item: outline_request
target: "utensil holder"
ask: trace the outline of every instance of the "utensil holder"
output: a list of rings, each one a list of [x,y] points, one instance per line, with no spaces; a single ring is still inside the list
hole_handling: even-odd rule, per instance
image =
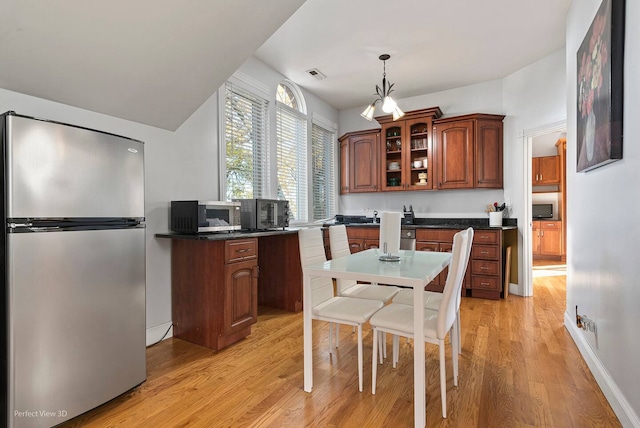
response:
[[[502,226],[503,216],[503,212],[501,211],[496,211],[494,212],[489,212],[489,226],[492,227],[500,227]]]

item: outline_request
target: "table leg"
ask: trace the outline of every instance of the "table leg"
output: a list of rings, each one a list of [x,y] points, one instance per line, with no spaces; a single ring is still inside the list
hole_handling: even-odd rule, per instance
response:
[[[425,370],[425,352],[424,329],[424,294],[423,287],[415,287],[414,290],[414,387],[414,426],[422,428],[426,423],[426,399]]]
[[[309,274],[304,273],[303,278],[303,320],[304,364],[304,392],[311,392],[313,385],[313,376],[312,331],[312,321],[311,312],[312,308],[311,299],[311,294],[306,291],[310,289],[311,278]]]

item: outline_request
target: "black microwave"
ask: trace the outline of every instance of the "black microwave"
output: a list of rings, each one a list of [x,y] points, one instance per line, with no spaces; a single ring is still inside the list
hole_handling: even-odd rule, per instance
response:
[[[289,208],[289,202],[285,200],[264,199],[260,198],[254,198],[252,199],[235,199],[234,201],[240,202],[241,220],[242,229],[257,230],[263,230],[281,228],[285,228],[289,226],[290,213]]]
[[[532,204],[532,219],[549,218],[553,217],[553,204]]]

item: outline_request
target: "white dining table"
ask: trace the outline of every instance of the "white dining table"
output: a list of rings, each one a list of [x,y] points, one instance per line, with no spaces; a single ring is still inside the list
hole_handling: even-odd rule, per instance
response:
[[[410,287],[414,289],[414,337],[424,337],[423,325],[424,313],[424,288],[430,282],[450,263],[451,253],[399,250],[400,261],[381,261],[378,257],[384,253],[378,249],[370,249],[303,268],[304,367],[304,390],[311,393],[313,385],[313,367],[312,322],[310,297],[307,292],[312,277],[329,277],[339,279],[348,279],[383,284]],[[414,340],[414,421],[416,427],[424,427],[426,422],[425,348],[425,340]]]

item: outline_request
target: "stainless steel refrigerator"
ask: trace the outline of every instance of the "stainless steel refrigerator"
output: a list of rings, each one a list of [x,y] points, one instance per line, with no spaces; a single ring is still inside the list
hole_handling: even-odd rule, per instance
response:
[[[3,420],[10,427],[49,427],[63,422],[104,403],[138,385],[146,380],[145,335],[144,147],[142,142],[103,132],[7,112],[1,116],[2,152],[2,208],[5,224],[1,245],[2,311],[4,326],[1,336]]]

